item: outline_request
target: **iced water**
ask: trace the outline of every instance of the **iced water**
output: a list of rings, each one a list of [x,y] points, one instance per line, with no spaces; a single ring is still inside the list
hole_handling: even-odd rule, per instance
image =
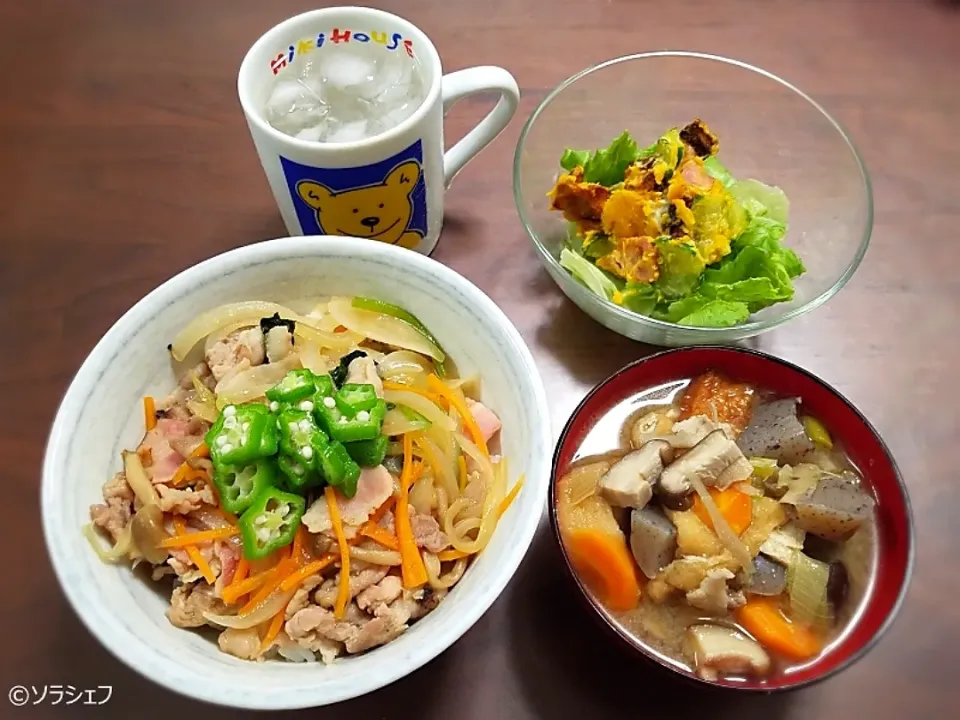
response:
[[[424,101],[425,91],[422,70],[415,59],[408,56],[402,49],[390,50],[375,44],[351,44],[347,46],[330,46],[296,58],[293,64],[281,73],[267,100],[265,114],[267,121],[277,130],[302,140],[330,143],[354,142],[375,136],[398,125],[411,116]]]

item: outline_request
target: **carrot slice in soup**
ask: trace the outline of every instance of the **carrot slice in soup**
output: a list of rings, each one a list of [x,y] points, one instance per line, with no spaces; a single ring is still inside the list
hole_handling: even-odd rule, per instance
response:
[[[759,596],[751,596],[748,602],[737,611],[737,618],[744,628],[750,633],[765,647],[791,659],[800,661],[808,659],[818,654],[822,648],[822,642],[810,629],[791,621],[782,613],[778,599]]]
[[[734,487],[722,491],[710,487],[709,492],[721,514],[733,530],[739,537],[749,526],[752,519],[752,498]],[[712,519],[699,496],[695,496],[693,509],[699,519],[712,530],[714,529]]]
[[[623,537],[590,529],[579,529],[571,531],[566,539],[568,552],[573,565],[582,580],[597,596],[603,604],[614,610],[628,610],[637,607],[640,597],[640,588],[633,559]]]

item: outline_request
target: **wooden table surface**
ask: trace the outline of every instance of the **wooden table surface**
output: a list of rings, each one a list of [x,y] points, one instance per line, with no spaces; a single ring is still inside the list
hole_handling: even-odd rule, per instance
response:
[[[741,697],[696,690],[622,653],[598,633],[572,592],[545,523],[508,590],[470,632],[430,665],[372,695],[321,711],[324,718],[630,718],[642,716],[745,718],[948,718],[960,713],[956,669],[960,660],[959,483],[956,476],[960,287],[955,268],[960,220],[960,5],[944,0],[504,0],[388,0],[379,6],[407,17],[434,39],[448,71],[476,64],[501,64],[515,74],[523,93],[519,116],[501,137],[460,175],[447,196],[447,220],[436,258],[468,276],[502,306],[530,344],[549,390],[555,434],[588,388],[627,362],[652,351],[595,325],[563,296],[541,269],[514,211],[511,189],[511,158],[522,123],[548,89],[581,68],[619,54],[667,48],[726,53],[781,74],[817,98],[848,127],[864,155],[875,185],[876,219],[871,247],[856,277],[828,306],[759,340],[759,346],[820,374],[858,404],[888,441],[909,486],[917,522],[918,560],[909,597],[894,627],[864,660],[828,682],[785,696]],[[8,566],[0,594],[0,691],[15,685],[114,686],[113,699],[98,709],[50,704],[0,710],[1,717],[169,717],[195,712],[211,719],[238,714],[188,701],[145,680],[104,651],[73,615],[57,585],[44,550],[38,513],[40,467],[46,436],[60,398],[87,353],[116,319],[147,291],[186,267],[233,247],[285,234],[236,100],[236,71],[247,47],[268,27],[313,5],[292,0],[34,0],[0,3],[0,179],[0,382],[4,509],[0,532]],[[464,101],[447,118],[448,137],[456,137],[477,121],[486,103]]]

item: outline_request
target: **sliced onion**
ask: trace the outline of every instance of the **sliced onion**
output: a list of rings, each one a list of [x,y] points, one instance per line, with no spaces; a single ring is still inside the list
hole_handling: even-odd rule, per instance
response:
[[[482,550],[488,543],[496,527],[498,519],[497,509],[505,496],[506,486],[506,464],[502,461],[495,467],[490,461],[475,445],[459,433],[454,436],[461,449],[476,462],[487,490],[484,497],[479,530],[476,539],[470,542],[457,536],[454,521],[458,512],[467,506],[468,500],[463,497],[451,504],[444,516],[444,530],[455,549],[470,554],[474,554]]]
[[[748,580],[753,573],[753,557],[748,548],[732,529],[716,505],[703,483],[695,474],[691,474],[688,479],[700,498],[712,521],[715,533],[726,549],[730,551],[734,558],[741,566]]]
[[[163,514],[158,505],[148,504],[142,506],[137,512],[128,526],[131,530],[133,542],[146,560],[152,564],[158,565],[166,561],[169,556],[169,550],[160,547],[160,543],[170,536],[164,528],[164,519]]]
[[[393,408],[386,411],[384,418],[382,428],[382,434],[389,436],[397,436],[416,431],[424,430],[430,427],[431,423],[422,416],[409,411],[405,412],[397,408]]]
[[[460,493],[456,475],[453,471],[453,461],[449,455],[431,439],[424,434],[416,436],[416,442],[426,449],[438,465],[433,471],[438,474],[437,481],[440,486],[444,487],[448,499],[453,500],[459,497]]]
[[[282,318],[310,324],[307,320],[286,306],[266,301],[245,301],[220,306],[198,316],[178,334],[171,346],[171,354],[175,360],[182,361],[198,342],[209,335],[227,326],[243,322],[257,321],[278,312]]]
[[[132,548],[132,537],[131,528],[129,524],[120,532],[116,542],[110,550],[105,550],[102,548],[101,541],[95,529],[92,524],[88,523],[82,527],[82,532],[102,562],[115,563],[126,557]]]
[[[427,398],[409,391],[384,390],[384,400],[388,403],[409,407],[424,417],[433,424],[450,431],[454,429],[454,424],[447,414]]]
[[[378,363],[378,372],[383,379],[414,386],[423,389],[427,387],[426,379],[428,374],[435,371],[432,361],[424,355],[406,350],[392,352],[384,356]]]
[[[350,547],[349,554],[352,559],[376,565],[401,566],[401,557],[399,552],[390,550],[384,550],[356,547]]]
[[[410,350],[426,355],[442,363],[445,357],[442,351],[419,331],[410,324],[390,316],[353,307],[350,298],[335,298],[329,302],[330,314],[342,325],[348,329],[380,342],[399,348]]]
[[[431,515],[435,502],[436,494],[432,474],[428,473],[424,473],[416,482],[411,489],[409,495],[409,503],[416,510],[418,514],[427,515]]]
[[[364,335],[348,331],[338,333],[321,330],[311,326],[304,322],[295,324],[294,334],[298,337],[316,344],[321,348],[326,348],[345,354],[355,347],[365,339]]]
[[[480,397],[481,380],[479,373],[475,373],[465,378],[459,378],[446,380],[447,385],[454,389],[459,389],[465,396],[477,401],[479,401]]]
[[[263,397],[266,391],[278,384],[290,370],[300,366],[300,358],[298,354],[294,353],[277,362],[258,366],[245,370],[227,378],[219,383],[216,390],[217,400],[217,407],[221,409],[227,405],[248,403]]]
[[[139,455],[134,451],[124,451],[122,454],[123,458],[125,478],[137,497],[143,505],[159,505],[159,495],[148,478]]]
[[[296,592],[296,588],[287,591],[277,590],[261,602],[258,606],[248,613],[243,615],[221,615],[207,611],[203,613],[203,617],[210,622],[223,627],[240,630],[252,628],[263,622],[268,621],[285,607]]]

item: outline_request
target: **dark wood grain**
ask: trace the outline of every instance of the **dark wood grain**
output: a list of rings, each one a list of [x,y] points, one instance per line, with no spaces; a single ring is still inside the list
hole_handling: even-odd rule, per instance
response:
[[[817,98],[850,129],[873,175],[877,214],[871,249],[855,278],[829,305],[755,343],[823,376],[859,405],[885,436],[907,480],[917,521],[918,560],[910,596],[897,623],[867,658],[835,679],[789,696],[740,698],[694,689],[628,656],[606,640],[577,601],[544,526],[508,591],[467,635],[431,664],[378,693],[321,711],[324,718],[629,718],[641,716],[744,718],[955,718],[960,655],[956,443],[960,435],[958,229],[960,225],[960,83],[960,7],[945,0],[485,0],[390,0],[379,5],[406,16],[433,37],[448,71],[476,64],[502,64],[515,74],[524,93],[519,116],[501,138],[462,172],[447,196],[447,222],[436,257],[471,278],[503,307],[531,345],[549,391],[556,434],[585,390],[625,363],[650,351],[594,324],[563,297],[539,266],[513,209],[511,159],[522,121],[551,87],[582,67],[615,55],[667,47],[731,54],[783,75]],[[204,257],[284,232],[235,97],[235,76],[242,54],[263,30],[312,3],[274,0],[34,0],[0,3],[0,367],[4,574],[1,596],[0,692],[15,684],[114,685],[113,701],[96,711],[75,707],[0,708],[1,717],[170,717],[194,712],[206,718],[234,717],[238,713],[199,705],[156,687],[108,655],[77,621],[59,591],[44,551],[38,516],[39,472],[46,435],[62,393],[88,351],[123,311],[159,283]],[[484,111],[484,102],[468,100],[448,116],[448,135],[461,135]]]

